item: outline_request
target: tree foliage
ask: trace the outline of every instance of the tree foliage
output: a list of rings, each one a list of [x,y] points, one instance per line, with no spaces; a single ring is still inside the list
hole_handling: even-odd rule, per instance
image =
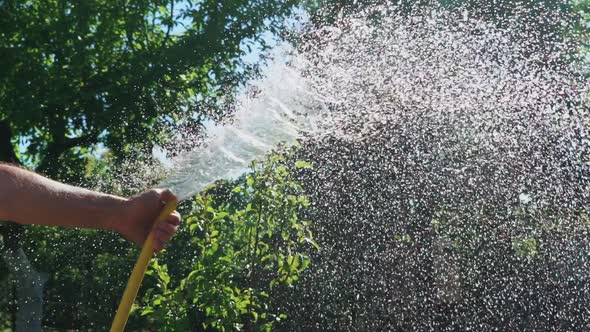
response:
[[[66,169],[72,168],[71,177],[80,176],[82,157],[91,148],[100,144],[118,155],[133,153],[133,144],[147,149],[170,134],[169,130],[181,126],[193,128],[205,117],[220,115],[206,106],[230,96],[232,89],[249,78],[255,69],[241,60],[247,48],[266,47],[266,39],[261,37],[262,31],[275,30],[280,26],[282,17],[290,12],[295,1],[175,1],[19,1],[8,0],[0,5],[0,120],[9,124],[13,132],[12,143],[26,148],[19,154],[22,160],[55,177],[67,177]]]
[[[87,185],[102,181],[114,193],[122,193],[117,183],[112,183],[112,167],[120,158],[135,159],[150,151],[154,144],[164,144],[175,135],[195,135],[204,119],[216,119],[231,112],[231,99],[237,87],[258,73],[257,66],[246,62],[243,57],[253,49],[266,49],[269,40],[266,32],[276,33],[296,2],[267,0],[195,1],[91,1],[43,0],[28,1],[0,0],[0,161],[23,163],[58,180]],[[27,227],[24,246],[36,269],[47,273],[45,324],[60,328],[102,329],[110,322],[121,292],[110,292],[122,288],[136,252],[113,235],[100,232]],[[8,302],[12,295],[7,292],[1,306],[14,313],[16,305]],[[4,237],[18,233],[2,224],[1,229]],[[0,263],[0,275],[7,275]],[[3,284],[9,285],[9,279],[2,278]]]

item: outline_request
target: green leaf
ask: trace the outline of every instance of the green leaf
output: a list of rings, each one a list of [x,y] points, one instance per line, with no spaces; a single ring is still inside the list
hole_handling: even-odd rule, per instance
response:
[[[224,218],[229,215],[229,213],[224,211],[223,211],[216,213],[214,217],[213,216],[213,221],[219,220]]]
[[[154,313],[154,310],[150,307],[146,307],[148,308],[143,309],[141,313],[141,316],[146,316],[152,313]]]
[[[321,249],[319,245],[313,240],[307,237],[305,237],[305,241],[313,246],[316,250],[320,250]]]
[[[308,162],[299,160],[295,162],[295,167],[298,168],[312,168],[312,164]]]
[[[292,272],[297,270],[297,267],[298,269],[300,263],[299,258],[296,254],[295,256],[292,256],[292,259],[290,263],[290,269]]]
[[[252,176],[248,176],[246,182],[248,186],[252,186],[254,183],[255,182],[253,177]]]
[[[232,259],[231,258],[226,256],[223,256],[219,258],[219,260],[224,261],[228,263],[232,263]]]

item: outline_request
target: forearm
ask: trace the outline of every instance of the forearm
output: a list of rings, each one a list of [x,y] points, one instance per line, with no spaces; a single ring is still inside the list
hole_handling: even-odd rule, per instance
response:
[[[57,226],[106,229],[114,230],[114,221],[118,213],[122,213],[126,200],[119,197],[99,193],[63,184],[50,180],[32,172],[6,165],[0,165],[0,219],[13,221],[23,224],[37,224]]]

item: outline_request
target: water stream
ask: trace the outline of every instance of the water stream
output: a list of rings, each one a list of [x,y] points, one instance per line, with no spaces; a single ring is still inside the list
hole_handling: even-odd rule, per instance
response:
[[[303,134],[317,132],[321,117],[325,112],[315,93],[297,70],[298,59],[291,59],[287,65],[283,54],[268,70],[265,78],[249,87],[250,91],[256,91],[256,93],[243,93],[237,101],[238,110],[229,121],[222,124],[210,124],[206,131],[206,140],[202,145],[167,162],[171,164],[170,174],[157,186],[172,189],[182,200],[202,190],[217,180],[234,178],[246,171],[251,162],[264,156],[280,143],[292,143]]]

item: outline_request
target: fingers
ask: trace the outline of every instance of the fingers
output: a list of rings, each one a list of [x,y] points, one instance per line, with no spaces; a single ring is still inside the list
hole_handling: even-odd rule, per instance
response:
[[[167,233],[160,228],[158,228],[154,230],[154,251],[158,252],[162,250],[167,243],[169,242],[172,235]]]
[[[160,231],[164,234],[171,236],[175,234],[178,228],[178,223],[173,223],[169,221],[167,221],[159,224],[156,228],[156,229]]]
[[[167,219],[167,223],[174,225],[179,225],[181,221],[181,217],[178,211],[174,211]]]
[[[178,198],[170,189],[151,189],[134,198],[137,203],[132,214],[132,222],[134,231],[138,233],[143,233],[143,240],[151,230],[151,226],[156,216],[160,214],[164,204],[173,201],[178,202]],[[176,210],[164,221],[154,227],[154,250],[157,252],[161,251],[178,229],[181,220],[180,215]]]
[[[157,252],[161,251],[164,247],[170,240],[177,231],[181,220],[180,215],[177,211],[174,211],[165,221],[157,225],[154,231],[154,250]]]

